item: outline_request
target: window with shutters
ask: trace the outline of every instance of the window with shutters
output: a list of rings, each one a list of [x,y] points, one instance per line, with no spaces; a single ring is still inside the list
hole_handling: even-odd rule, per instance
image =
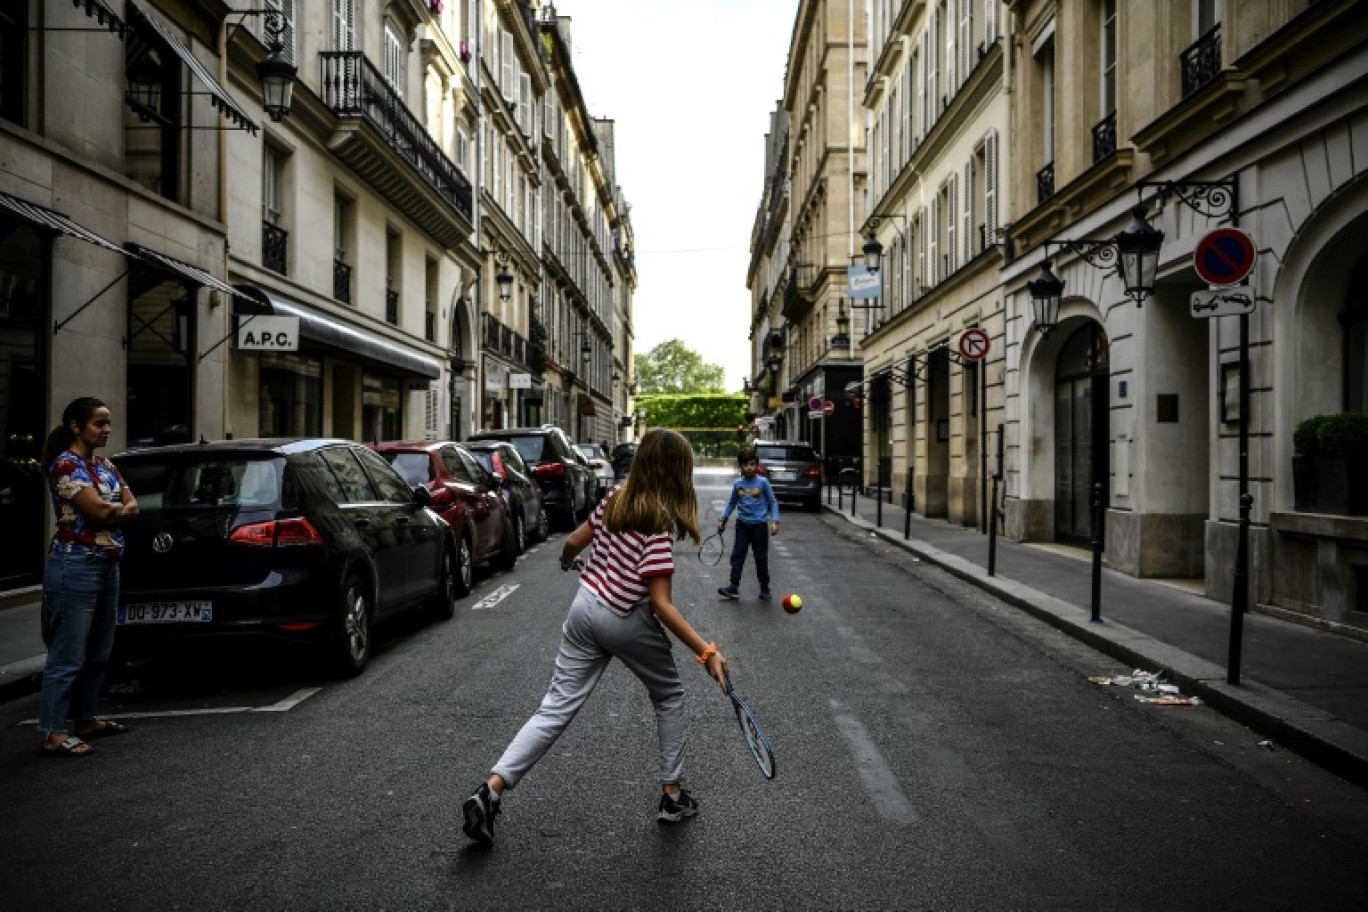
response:
[[[958,48],[958,70],[959,76],[958,85],[962,85],[967,80],[977,58],[973,42],[973,15],[972,11],[974,0],[955,0],[959,5],[957,44]]]
[[[500,71],[501,75],[500,86],[503,97],[512,104],[516,102],[517,82],[517,62],[514,47],[514,39],[511,33],[500,28]]]
[[[962,252],[960,258],[961,264],[967,264],[982,248],[974,229],[977,224],[974,217],[974,211],[977,200],[977,182],[976,157],[971,157],[964,170],[964,181],[962,191],[962,206],[960,246]]]
[[[909,278],[909,300],[916,300],[924,293],[925,249],[924,210],[919,210],[912,218],[909,233],[910,244],[912,248],[909,252],[910,268],[911,274]]]
[[[938,282],[941,275],[941,265],[938,255],[943,227],[941,223],[942,197],[945,188],[942,186],[942,192],[930,200],[927,245],[927,258],[925,275],[928,287],[934,287]]]
[[[297,0],[264,0],[264,9],[267,14],[260,17],[256,25],[262,44],[269,48],[273,39],[280,41],[283,57],[291,63],[295,63],[295,7]]]
[[[988,200],[988,188],[992,178],[988,167],[988,143],[986,138],[975,149],[971,166],[974,184],[971,196],[972,202],[967,214],[973,241],[972,255],[980,253],[993,243],[994,239],[989,235],[987,222]]]
[[[338,51],[351,51],[355,49],[355,0],[333,0],[333,48]]]
[[[953,172],[947,179],[942,189],[941,196],[942,229],[941,242],[942,269],[940,275],[943,279],[953,273],[957,267],[957,255],[956,241],[958,234],[956,230],[956,223],[958,219],[957,194],[958,177]]]
[[[986,136],[984,144],[984,170],[985,228],[986,244],[995,245],[998,241],[998,209],[997,205],[998,193],[998,132],[992,129]]]
[[[391,21],[386,21],[384,27],[384,74],[387,82],[401,99],[405,96],[407,46],[398,28]]]
[[[998,35],[997,24],[999,20],[999,6],[1000,0],[985,0],[984,13],[984,37],[985,45],[990,45],[996,42]]]
[[[944,51],[942,70],[943,76],[943,90],[947,102],[952,98],[958,85],[958,8],[961,0],[943,0],[938,9],[938,21],[945,24],[942,47]]]
[[[926,113],[923,125],[923,133],[930,132],[940,112],[939,80],[938,75],[940,30],[938,11],[933,9],[926,45]]]
[[[532,95],[531,78],[529,74],[524,73],[519,76],[518,121],[525,136],[531,138],[533,134],[532,111]]]
[[[1117,7],[1116,0],[1103,0],[1101,16],[1101,52],[1100,56],[1101,70],[1101,116],[1105,117],[1116,111],[1117,47]]]
[[[470,137],[464,126],[457,126],[455,133],[455,162],[463,173],[469,174],[469,157]]]
[[[493,196],[496,202],[502,202],[502,179],[503,171],[501,157],[502,136],[491,137],[490,148],[492,179],[490,183],[493,189]]]

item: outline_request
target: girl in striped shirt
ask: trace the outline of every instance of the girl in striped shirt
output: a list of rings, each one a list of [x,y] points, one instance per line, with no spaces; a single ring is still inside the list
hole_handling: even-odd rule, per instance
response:
[[[661,791],[657,819],[672,822],[696,815],[698,804],[682,786],[684,735],[683,689],[666,629],[690,649],[724,690],[728,664],[714,644],[705,643],[671,601],[674,538],[700,540],[696,499],[692,479],[692,450],[687,440],[673,430],[653,429],[642,438],[627,481],[607,494],[590,518],[567,538],[561,557],[562,571],[579,565],[578,555],[592,543],[593,551],[564,625],[552,680],[538,711],[523,725],[486,780],[463,805],[465,835],[478,841],[491,844],[502,793],[513,786],[543,756],[576,715],[613,657],[621,661],[644,683],[656,711]]]

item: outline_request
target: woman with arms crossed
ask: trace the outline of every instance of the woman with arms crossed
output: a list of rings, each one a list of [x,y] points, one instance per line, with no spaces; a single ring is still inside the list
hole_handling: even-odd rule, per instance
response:
[[[42,681],[39,727],[45,756],[76,758],[93,754],[89,739],[127,733],[129,728],[117,722],[96,718],[96,705],[113,644],[119,588],[119,560],[125,544],[119,526],[138,516],[137,502],[112,463],[94,452],[108,443],[112,423],[109,409],[99,399],[84,397],[72,401],[63,412],[62,423],[49,434],[41,455],[57,520],[44,578],[44,622],[48,653]]]

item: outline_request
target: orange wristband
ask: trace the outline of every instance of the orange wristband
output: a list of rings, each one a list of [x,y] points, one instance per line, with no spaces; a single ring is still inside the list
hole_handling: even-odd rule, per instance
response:
[[[698,663],[706,665],[708,659],[718,652],[716,642],[707,644],[704,650],[698,657]]]

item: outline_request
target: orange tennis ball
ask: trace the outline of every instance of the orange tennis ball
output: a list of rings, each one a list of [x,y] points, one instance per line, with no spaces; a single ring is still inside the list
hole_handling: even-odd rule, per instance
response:
[[[785,611],[792,614],[796,613],[802,608],[803,602],[800,596],[796,594],[789,594],[784,597],[782,601],[782,605]]]

